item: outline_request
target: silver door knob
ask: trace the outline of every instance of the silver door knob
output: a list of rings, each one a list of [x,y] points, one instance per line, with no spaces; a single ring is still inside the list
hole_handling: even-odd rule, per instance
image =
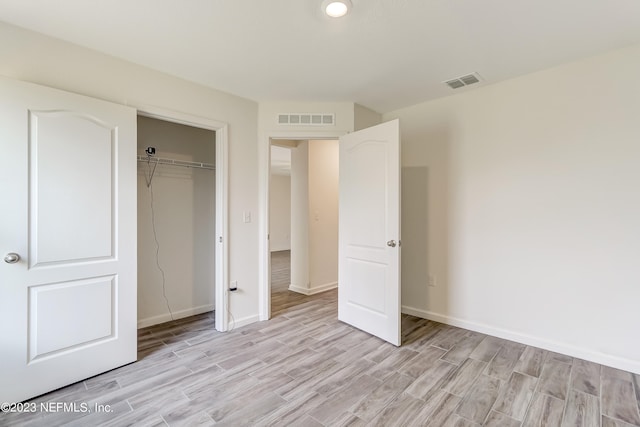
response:
[[[17,263],[20,259],[20,258],[19,254],[15,253],[9,253],[5,255],[4,260],[5,262],[10,264]]]
[[[390,240],[387,242],[387,246],[394,247],[396,247],[396,243],[395,240]]]

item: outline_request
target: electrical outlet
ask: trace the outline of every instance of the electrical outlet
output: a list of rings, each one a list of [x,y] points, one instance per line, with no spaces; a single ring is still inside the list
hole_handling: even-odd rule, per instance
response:
[[[429,276],[428,274],[428,286],[432,287],[436,287],[436,280],[435,276],[430,274]]]

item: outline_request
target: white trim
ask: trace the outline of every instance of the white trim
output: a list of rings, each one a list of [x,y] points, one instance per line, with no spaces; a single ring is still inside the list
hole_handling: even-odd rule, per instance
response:
[[[229,246],[228,207],[228,124],[205,117],[197,116],[160,107],[129,102],[127,104],[137,109],[138,115],[200,128],[216,131],[216,205],[215,222],[217,247],[215,253],[215,264],[216,268],[215,277],[215,329],[224,333],[228,327],[228,304],[229,300],[228,289],[228,277],[229,261],[228,250]]]
[[[165,313],[160,315],[149,317],[144,319],[138,320],[137,324],[137,328],[139,329],[170,321],[208,312],[213,311],[214,309],[214,305],[209,304],[207,305],[199,306],[186,309],[175,312],[173,312],[173,319],[169,313]]]
[[[253,315],[238,319],[230,323],[230,329],[228,330],[231,330],[245,326],[258,321],[260,320],[258,315]]]
[[[290,284],[288,289],[291,291],[306,295],[313,295],[324,292],[334,289],[338,287],[338,282],[333,282],[311,288],[306,288],[295,286],[297,285]]]
[[[228,325],[229,313],[228,315],[229,299],[228,273],[229,267],[229,247],[228,208],[229,204],[228,199],[228,125],[224,124],[216,133],[216,242],[217,246],[215,264],[216,277],[215,296],[216,306],[215,325],[217,330],[223,332],[228,330]],[[219,300],[222,304],[216,304]]]
[[[270,163],[270,151],[271,139],[307,140],[312,139],[337,139],[349,132],[345,130],[321,131],[274,131],[261,132],[258,147],[259,175],[259,263],[258,268],[259,300],[259,320],[268,320],[271,316],[271,302],[270,263],[269,224],[269,211]]]
[[[559,353],[635,373],[640,375],[640,361],[620,357],[558,342],[489,325],[440,314],[403,305],[402,308],[402,313],[474,331],[501,338]]]

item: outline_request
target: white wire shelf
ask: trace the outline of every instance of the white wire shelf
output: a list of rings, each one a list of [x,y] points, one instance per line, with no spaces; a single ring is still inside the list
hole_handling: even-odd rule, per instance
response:
[[[155,157],[156,156],[150,157],[143,155],[137,155],[137,161],[146,163],[149,162],[155,165],[167,165],[184,167],[204,169],[215,170],[215,165],[210,163],[187,161],[167,158]]]

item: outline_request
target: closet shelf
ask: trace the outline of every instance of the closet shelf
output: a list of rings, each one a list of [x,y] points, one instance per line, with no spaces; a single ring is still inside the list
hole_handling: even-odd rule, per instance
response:
[[[137,155],[137,162],[150,162],[153,164],[168,165],[204,169],[215,170],[215,165],[210,163],[188,161],[157,157],[150,157],[143,155]]]

